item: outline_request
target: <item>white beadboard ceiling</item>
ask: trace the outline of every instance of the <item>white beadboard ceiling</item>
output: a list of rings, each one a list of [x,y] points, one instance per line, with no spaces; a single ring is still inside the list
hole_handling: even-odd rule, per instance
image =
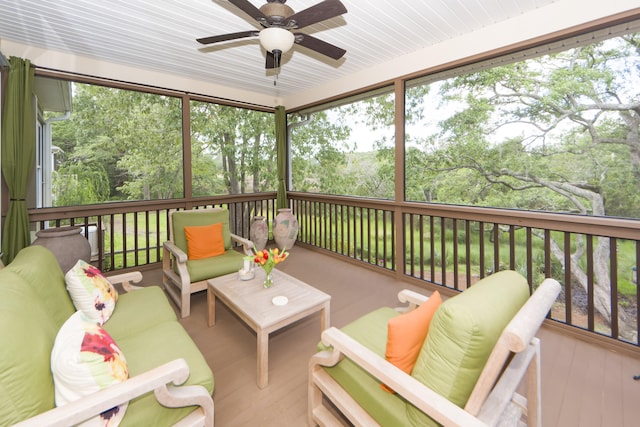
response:
[[[257,38],[243,39],[204,47],[194,40],[201,37],[258,29],[258,24],[226,0],[0,0],[0,39],[36,47],[169,74],[244,90],[253,93],[285,96],[316,87],[427,47],[526,13],[552,3],[557,0],[342,0],[349,13],[299,30],[345,49],[347,53],[341,60],[335,61],[297,45],[284,56],[282,68],[275,87],[273,71],[264,70],[265,59]],[[286,3],[297,12],[316,4],[321,0],[290,0]],[[266,1],[250,0],[254,6],[259,7]]]

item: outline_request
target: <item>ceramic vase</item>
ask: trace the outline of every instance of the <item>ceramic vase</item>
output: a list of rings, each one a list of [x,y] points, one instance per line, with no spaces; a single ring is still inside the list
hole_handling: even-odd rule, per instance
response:
[[[269,235],[268,225],[263,216],[255,216],[253,221],[250,227],[250,240],[254,243],[256,251],[260,251],[264,249],[268,240],[268,233]]]
[[[63,227],[52,228],[40,230],[36,233],[37,239],[31,244],[44,246],[54,254],[64,274],[74,266],[79,259],[90,262],[91,258],[91,248],[89,242],[81,233],[81,227],[67,226]]]
[[[275,217],[273,225],[273,236],[278,248],[282,249],[284,248],[289,249],[294,246],[298,233],[298,221],[289,208],[283,208],[278,210],[279,214]]]

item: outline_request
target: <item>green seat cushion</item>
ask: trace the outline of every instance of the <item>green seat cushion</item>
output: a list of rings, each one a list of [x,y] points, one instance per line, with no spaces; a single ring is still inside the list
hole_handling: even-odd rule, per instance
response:
[[[206,211],[176,211],[171,214],[171,218],[173,229],[173,241],[175,245],[181,249],[184,253],[188,253],[186,237],[184,231],[184,226],[203,226],[212,224],[222,222],[224,246],[226,250],[231,249],[231,242],[229,220],[229,211],[225,209],[216,212]]]
[[[406,401],[397,395],[386,392],[380,387],[381,382],[347,358],[345,358],[333,367],[325,367],[326,372],[351,395],[365,411],[382,426],[394,427],[407,425],[405,406]],[[384,359],[385,355],[387,336],[387,325],[390,318],[400,315],[397,311],[387,307],[383,307],[365,315],[341,329],[345,333]],[[326,350],[324,346],[320,343],[319,350]]]
[[[212,372],[203,356],[184,328],[177,322],[164,322],[139,334],[133,335],[116,341],[126,358],[130,376],[135,376],[175,359],[182,358],[186,360],[190,370],[190,376],[184,385],[202,385],[212,394],[214,387],[214,380]],[[171,426],[194,410],[195,406],[183,408],[165,408],[156,401],[154,394],[151,392],[130,401],[123,422],[119,425],[123,427],[134,426]]]
[[[0,273],[0,425],[10,425],[48,410],[54,407],[54,388],[50,365],[50,355],[57,332],[48,309],[34,290],[26,281],[15,272],[5,267]]]
[[[6,269],[15,272],[26,280],[41,301],[47,301],[44,306],[50,322],[54,323],[56,329],[60,328],[64,323],[76,310],[66,288],[64,275],[54,254],[48,249],[39,245],[34,245],[25,248],[20,251]]]
[[[502,331],[530,296],[527,280],[515,271],[503,271],[486,277],[465,291],[443,302],[433,317],[427,337],[412,372],[413,377],[460,407],[464,407]],[[434,421],[412,405],[407,404],[406,409],[408,417],[415,426],[431,425]]]
[[[192,260],[187,260],[187,269],[192,283],[236,272],[242,268],[245,255],[234,250],[227,250],[224,254],[209,258],[204,259]]]
[[[149,286],[133,291],[119,294],[118,300],[112,315],[103,327],[117,342],[122,339],[142,332],[160,323],[168,321],[176,321],[177,318],[173,309],[161,288],[157,286]]]

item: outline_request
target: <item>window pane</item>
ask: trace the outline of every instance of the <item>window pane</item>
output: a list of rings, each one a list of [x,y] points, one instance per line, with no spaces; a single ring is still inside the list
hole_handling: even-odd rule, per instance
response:
[[[290,133],[292,172],[292,190],[299,191],[390,199],[394,199],[394,168],[395,164],[394,137],[394,102],[393,93],[386,89],[384,93],[337,106],[331,106],[319,111],[301,113],[289,117],[289,125],[293,126]]]
[[[275,191],[277,187],[277,175],[274,114],[191,100],[192,187],[193,196],[251,193],[266,191]]]
[[[406,93],[407,103],[422,104],[425,112],[415,125],[407,125],[406,152],[406,196],[408,200],[455,204],[638,218],[640,210],[640,142],[638,136],[640,89],[640,54],[637,48],[640,34],[629,34],[565,50],[426,83],[416,81],[409,85]]]
[[[39,187],[52,197],[43,196],[38,206],[63,206],[89,204],[113,201],[164,199],[183,197],[183,186],[180,99],[135,91],[70,82],[71,102],[71,112],[67,119],[58,107],[47,107],[60,104],[52,101],[44,92],[38,98],[45,130],[41,138],[43,170],[48,172],[40,177]],[[50,79],[42,79],[44,85],[56,83],[64,87],[70,83]],[[60,101],[59,96],[52,99]]]

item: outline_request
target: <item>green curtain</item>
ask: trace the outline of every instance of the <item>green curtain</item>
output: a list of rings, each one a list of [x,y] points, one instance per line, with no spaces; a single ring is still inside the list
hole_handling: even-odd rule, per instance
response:
[[[287,143],[286,120],[286,112],[284,106],[278,106],[276,109],[275,120],[277,160],[277,171],[278,179],[277,198],[276,205],[277,209],[288,207],[286,192],[287,164]]]
[[[4,105],[2,116],[1,154],[2,158],[2,172],[9,191],[10,200],[5,221],[2,239],[3,262],[8,265],[22,248],[30,245],[29,221],[25,199],[29,177],[33,166],[36,145],[35,114],[33,102],[34,68],[29,60],[11,57],[6,86]]]

